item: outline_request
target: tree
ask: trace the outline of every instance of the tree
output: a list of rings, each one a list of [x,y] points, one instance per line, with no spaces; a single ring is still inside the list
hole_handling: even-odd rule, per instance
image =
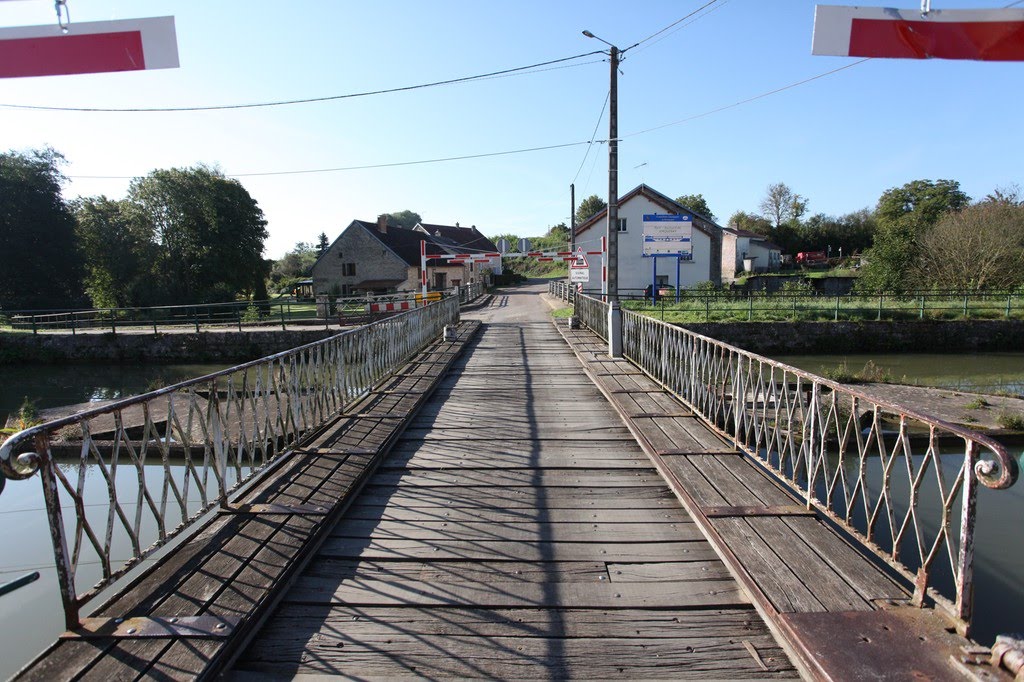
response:
[[[151,266],[156,254],[150,233],[131,219],[132,212],[125,202],[113,201],[104,196],[78,200],[75,212],[77,223],[76,232],[85,269],[84,288],[95,308],[125,307],[142,304],[151,298]]]
[[[940,180],[934,182],[927,180],[915,180],[900,187],[887,190],[880,197],[876,211],[877,217],[884,228],[904,218],[911,217],[918,226],[927,227],[935,224],[944,212],[959,210],[969,205],[970,197],[960,190],[958,181]]]
[[[798,222],[807,209],[807,199],[795,193],[784,183],[776,183],[768,186],[765,198],[761,200],[760,207],[763,217],[771,222],[776,230],[789,221]]]
[[[988,289],[1008,289],[1024,284],[1024,205],[985,201],[956,212],[946,212],[935,226],[920,238],[920,256],[917,266],[920,279],[941,288],[965,290]]]
[[[705,199],[702,194],[692,194],[688,195],[682,195],[676,198],[675,202],[696,213],[700,216],[712,221],[715,221],[715,216],[709,208]]]
[[[249,295],[254,287],[253,272],[263,272],[262,249],[267,234],[265,218],[256,202],[238,181],[225,178],[219,171],[201,165],[193,168],[154,171],[144,178],[134,179],[129,190],[129,199],[134,216],[149,232],[158,246],[155,273],[164,300],[179,303],[200,303],[229,300],[239,293]]]
[[[1020,206],[1024,205],[1024,193],[1019,185],[1013,184],[1008,186],[996,188],[993,192],[988,195],[981,201],[1013,206]]]
[[[876,209],[877,229],[872,247],[865,255],[867,263],[858,282],[860,290],[901,292],[920,285],[929,285],[930,281],[918,279],[924,271],[917,267],[921,253],[921,239],[944,214],[961,210],[969,204],[970,198],[959,189],[959,183],[951,180],[918,180],[885,191],[880,198]]]
[[[556,243],[567,244],[570,240],[570,229],[564,222],[548,227],[545,237]]]
[[[269,274],[274,289],[280,293],[290,293],[295,287],[297,281],[311,276],[313,266],[319,256],[318,249],[309,243],[299,242],[280,259],[271,263]]]
[[[389,223],[406,229],[410,229],[414,228],[416,224],[422,222],[422,218],[418,213],[408,210],[405,210],[394,213],[387,214]]]
[[[325,232],[321,232],[318,236],[317,247],[317,252],[318,256],[321,255],[327,251],[329,247],[329,240]]]
[[[579,225],[606,208],[608,204],[595,194],[584,199],[578,206],[576,212],[576,224]]]
[[[3,255],[6,267],[0,269],[0,307],[8,309],[45,308],[62,308],[79,305],[82,301],[80,260],[77,251],[74,216],[61,196],[61,185],[64,179],[58,169],[64,158],[51,148],[23,153],[12,152],[0,154],[0,251]]]
[[[761,216],[741,211],[736,211],[730,218],[728,222],[728,226],[736,229],[744,230],[765,236],[770,236],[772,231],[772,226],[770,222]]]

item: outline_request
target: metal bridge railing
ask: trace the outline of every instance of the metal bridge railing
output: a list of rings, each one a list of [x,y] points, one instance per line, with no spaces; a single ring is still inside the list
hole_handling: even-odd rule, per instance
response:
[[[972,611],[973,556],[978,483],[994,489],[1009,488],[1017,478],[1017,464],[1002,445],[986,436],[895,404],[879,400],[847,386],[625,309],[622,313],[624,354],[742,450],[800,493],[809,508],[815,508],[842,527],[914,585],[913,602],[920,607],[930,598],[959,622],[964,634],[969,630]],[[583,323],[606,338],[607,304],[580,295],[576,309]]]
[[[458,296],[449,298],[298,348],[30,428],[13,435],[0,445],[0,492],[6,479],[24,480],[39,472],[55,555],[57,575],[69,629],[78,625],[80,609],[101,591],[188,528],[214,507],[229,508],[229,496],[255,475],[370,390],[458,320]]]

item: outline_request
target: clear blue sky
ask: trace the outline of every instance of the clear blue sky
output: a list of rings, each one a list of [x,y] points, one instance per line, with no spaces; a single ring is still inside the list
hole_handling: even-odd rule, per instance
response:
[[[914,179],[952,178],[975,199],[1002,185],[1024,184],[1024,63],[876,60],[756,101],[647,133],[634,133],[708,112],[852,63],[855,59],[810,55],[814,1],[720,0],[705,17],[626,53],[620,78],[620,192],[643,182],[670,196],[701,192],[722,223],[736,210],[756,211],[768,184],[782,181],[809,200],[809,211],[839,214],[874,205],[882,191]],[[417,84],[511,68],[602,49],[603,45],[580,34],[586,28],[624,49],[705,4],[706,0],[622,3],[601,0],[489,2],[444,0],[375,2],[254,0],[247,2],[68,0],[72,22],[175,15],[182,68],[176,70],[1,80],[0,104],[125,107],[231,104],[324,96]],[[80,176],[139,176],[157,168],[208,163],[229,175],[391,163],[589,141],[608,90],[608,64],[590,56],[566,68],[407,92],[315,104],[195,113],[30,113],[0,106],[0,150],[52,146],[68,157],[66,197],[101,194],[123,198],[128,179],[85,179]],[[299,241],[313,241],[322,230],[333,239],[351,220],[406,209],[417,211],[429,222],[475,224],[486,234],[536,235],[569,216],[569,184],[576,178],[577,198],[606,193],[607,148],[597,144],[578,174],[587,146],[462,161],[332,173],[240,178],[270,221],[266,255],[277,258]],[[0,1],[0,27],[54,23],[53,3],[46,0]],[[932,9],[1000,8],[1008,2],[932,0]],[[601,121],[597,139],[607,138],[607,117]]]

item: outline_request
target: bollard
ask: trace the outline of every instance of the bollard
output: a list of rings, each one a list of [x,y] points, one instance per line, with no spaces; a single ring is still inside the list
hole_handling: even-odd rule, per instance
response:
[[[619,300],[611,300],[608,312],[608,330],[609,356],[613,358],[622,358],[622,318]]]

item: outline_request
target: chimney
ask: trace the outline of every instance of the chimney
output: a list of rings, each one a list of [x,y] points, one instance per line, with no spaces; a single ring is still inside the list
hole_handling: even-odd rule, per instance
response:
[[[377,219],[377,228],[380,233],[385,234],[387,233],[387,227],[388,229],[387,221],[388,217],[387,214],[380,214]]]
[[[460,227],[460,226],[459,222],[456,222],[455,225],[456,228]]]

